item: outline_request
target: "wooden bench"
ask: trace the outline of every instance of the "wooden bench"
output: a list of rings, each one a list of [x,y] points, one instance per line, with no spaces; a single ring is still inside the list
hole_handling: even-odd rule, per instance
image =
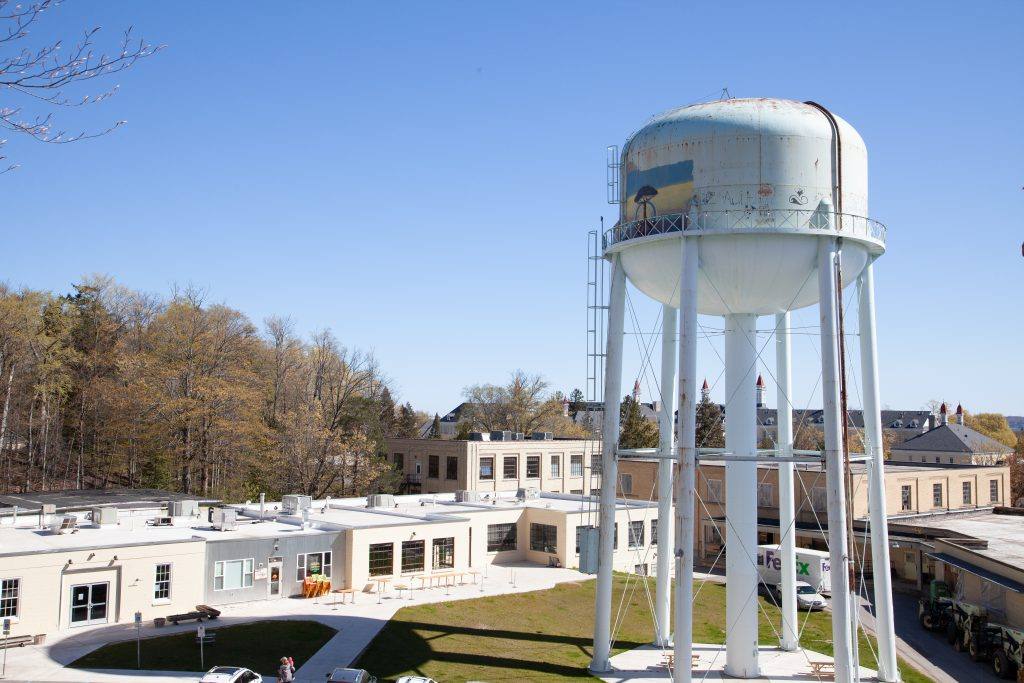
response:
[[[35,637],[30,635],[20,635],[18,636],[9,636],[0,640],[0,648],[21,647],[35,643]]]
[[[812,674],[818,678],[827,677],[833,680],[835,676],[835,666],[834,662],[811,662],[810,665]]]
[[[201,604],[196,606],[196,610],[205,613],[209,619],[215,619],[219,617],[222,611],[207,605]]]
[[[170,615],[165,619],[175,625],[179,625],[179,622],[188,621],[196,621],[200,622],[209,618],[208,613],[201,611],[192,611],[192,612]]]

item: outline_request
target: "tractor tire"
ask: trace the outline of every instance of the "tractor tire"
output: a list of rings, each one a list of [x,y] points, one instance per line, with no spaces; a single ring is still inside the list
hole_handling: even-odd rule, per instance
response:
[[[993,671],[997,677],[1005,679],[1011,678],[1013,674],[1013,668],[1008,658],[1004,652],[1001,651],[996,653],[992,661]]]
[[[931,614],[926,612],[922,612],[919,616],[919,622],[923,628],[930,631],[934,630],[934,624],[933,619]]]
[[[968,653],[972,661],[979,662],[984,659],[984,652],[980,647],[977,638],[971,638],[968,644]]]
[[[964,641],[965,639],[962,635],[958,633],[956,639],[953,643],[953,648],[955,652],[961,653],[965,651],[965,645]]]

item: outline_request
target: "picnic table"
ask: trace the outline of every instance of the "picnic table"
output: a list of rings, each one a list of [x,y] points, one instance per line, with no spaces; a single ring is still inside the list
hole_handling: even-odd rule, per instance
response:
[[[674,664],[674,652],[665,652],[664,655],[664,663],[668,669],[673,668]],[[699,663],[700,655],[698,654],[691,654],[691,668],[695,666]]]
[[[834,662],[817,661],[815,662],[810,662],[812,674],[820,678],[826,676],[831,679],[834,679],[835,675],[835,666]]]

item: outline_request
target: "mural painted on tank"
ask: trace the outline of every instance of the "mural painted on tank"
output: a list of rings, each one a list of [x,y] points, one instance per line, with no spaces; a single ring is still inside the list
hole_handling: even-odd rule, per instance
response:
[[[694,189],[692,160],[680,161],[643,170],[637,168],[636,160],[627,158],[625,166],[623,214],[626,220],[633,220],[637,217],[660,215],[683,212],[688,208]]]

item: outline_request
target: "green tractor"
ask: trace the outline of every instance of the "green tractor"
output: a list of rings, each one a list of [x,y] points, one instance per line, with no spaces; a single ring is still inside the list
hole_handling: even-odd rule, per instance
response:
[[[919,599],[918,617],[921,624],[925,629],[933,631],[941,631],[947,629],[950,619],[953,601],[949,586],[946,582],[938,580],[932,580],[929,585],[928,595]]]
[[[997,629],[998,633],[994,644],[991,662],[994,673],[1000,678],[1009,679],[1017,675],[1019,681],[1021,675],[1024,671],[1024,632],[1006,626],[991,624],[992,628]]]

